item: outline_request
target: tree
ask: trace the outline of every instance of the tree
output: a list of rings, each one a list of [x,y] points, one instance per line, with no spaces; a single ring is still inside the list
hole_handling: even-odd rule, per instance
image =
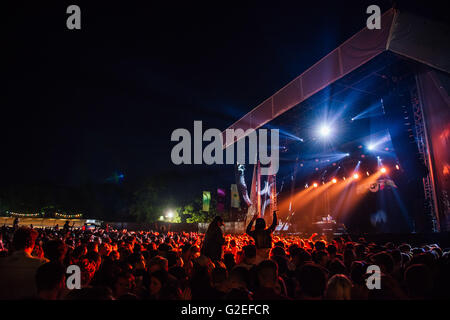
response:
[[[161,216],[166,216],[167,210],[174,207],[175,202],[164,182],[159,181],[159,179],[152,179],[148,181],[139,189],[134,194],[132,203],[130,207],[130,215],[138,222],[151,222],[158,221]],[[181,218],[174,216],[171,221],[175,222],[175,220],[181,222]]]
[[[183,213],[190,216],[186,219],[188,223],[204,223],[211,222],[216,215],[216,199],[212,196],[210,207],[210,211],[208,212],[202,211],[202,200],[199,198],[197,199],[192,203],[186,206],[185,207],[185,213]]]

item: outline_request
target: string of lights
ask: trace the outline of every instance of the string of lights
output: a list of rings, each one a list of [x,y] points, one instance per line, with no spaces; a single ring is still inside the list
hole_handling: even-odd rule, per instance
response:
[[[56,211],[55,216],[55,217],[64,218],[80,218],[84,215],[82,213],[74,214],[69,214],[57,213]]]
[[[44,214],[42,213],[44,212],[38,213],[20,213],[7,211],[5,212],[13,217],[38,217]]]

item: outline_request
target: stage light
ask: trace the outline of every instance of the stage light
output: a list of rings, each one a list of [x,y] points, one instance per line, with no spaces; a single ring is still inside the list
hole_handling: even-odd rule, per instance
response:
[[[319,184],[315,183],[312,185],[316,188],[319,186],[317,185]]]
[[[359,174],[357,173],[356,172],[353,176],[354,179],[358,179],[359,178]]]
[[[330,135],[331,131],[330,127],[326,125],[322,125],[319,129],[319,134],[324,138],[328,137]]]
[[[343,180],[346,180],[346,177],[343,177]]]
[[[335,178],[333,178],[332,181],[333,183],[337,183],[337,179]]]
[[[399,165],[397,163],[395,166],[398,171],[399,169]]]
[[[369,149],[367,150],[374,150],[375,146],[376,145],[370,144],[369,144],[367,148]]]
[[[348,153],[346,153],[346,156],[350,156],[350,154]]]
[[[382,167],[380,170],[381,173],[386,173],[386,171],[387,171],[385,167]]]
[[[164,216],[160,216],[159,219],[161,221],[165,220],[164,219]]]
[[[367,170],[366,174],[368,177],[370,175],[368,171]]]

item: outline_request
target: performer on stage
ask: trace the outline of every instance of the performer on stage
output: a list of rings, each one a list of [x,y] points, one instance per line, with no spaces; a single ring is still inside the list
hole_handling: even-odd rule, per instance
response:
[[[246,232],[249,235],[255,240],[255,243],[257,250],[256,264],[264,260],[269,258],[269,253],[272,246],[272,234],[275,229],[277,224],[277,220],[276,211],[273,211],[273,221],[270,227],[266,229],[266,224],[264,218],[257,218],[258,214],[255,214],[250,222],[247,227]],[[256,220],[255,229],[253,232],[251,229],[255,220]]]

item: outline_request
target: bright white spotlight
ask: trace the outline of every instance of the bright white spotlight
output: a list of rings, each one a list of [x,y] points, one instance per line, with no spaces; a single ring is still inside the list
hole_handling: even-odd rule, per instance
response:
[[[173,218],[173,212],[172,211],[168,211],[166,216],[168,216],[166,217],[170,219]]]
[[[331,132],[331,131],[330,127],[326,125],[322,125],[319,129],[319,132],[320,136],[324,137],[325,138],[329,136]]]
[[[380,170],[381,173],[386,173],[386,171],[387,171],[385,167],[382,167]]]
[[[337,179],[335,178],[333,178],[332,181],[333,183],[337,183]]]
[[[313,184],[314,188],[317,188],[319,186],[317,185],[319,184],[315,183]]]
[[[357,173],[356,172],[353,176],[354,179],[358,179],[359,178],[359,174]]]
[[[374,150],[375,146],[376,145],[370,144],[369,144],[367,148],[369,149],[367,150]]]

